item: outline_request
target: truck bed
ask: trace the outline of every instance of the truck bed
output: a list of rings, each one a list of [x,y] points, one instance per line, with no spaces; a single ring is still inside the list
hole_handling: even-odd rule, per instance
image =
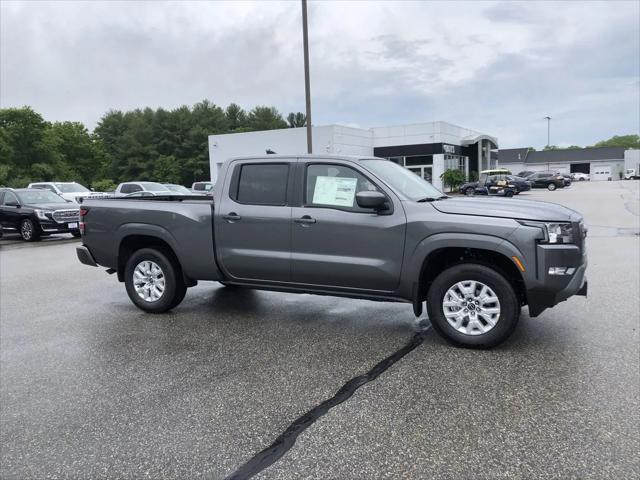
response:
[[[156,241],[165,243],[175,254],[182,267],[184,276],[191,279],[216,280],[222,277],[215,262],[212,218],[213,212],[213,198],[205,196],[165,195],[167,196],[121,198],[111,197],[84,200],[82,206],[88,210],[84,217],[85,229],[83,244],[88,247],[98,264],[116,270],[121,270],[118,260],[121,248],[129,243]]]

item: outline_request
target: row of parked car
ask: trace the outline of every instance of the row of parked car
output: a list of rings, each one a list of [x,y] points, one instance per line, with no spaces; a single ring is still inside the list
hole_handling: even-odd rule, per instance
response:
[[[0,188],[0,233],[19,233],[24,241],[35,241],[50,234],[69,233],[76,237],[80,237],[80,203],[87,198],[156,196],[163,195],[212,195],[214,185],[210,182],[195,182],[190,189],[180,185],[151,182],[127,182],[119,184],[114,192],[96,192],[76,182],[35,182],[22,189]]]
[[[513,175],[510,170],[504,169],[483,170],[480,175],[480,179],[476,182],[467,182],[460,187],[460,193],[467,195],[498,195],[510,197],[533,188],[546,188],[551,191],[571,185],[573,178],[569,175],[556,172],[531,172],[527,171],[521,172],[517,175]]]

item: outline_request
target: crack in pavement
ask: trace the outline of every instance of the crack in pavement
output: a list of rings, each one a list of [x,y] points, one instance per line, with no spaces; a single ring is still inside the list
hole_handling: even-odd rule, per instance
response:
[[[394,364],[423,343],[427,332],[431,325],[425,325],[422,321],[418,323],[419,329],[413,336],[407,344],[379,362],[365,374],[357,376],[349,380],[337,391],[335,395],[319,404],[292,422],[286,430],[276,438],[272,444],[255,455],[226,478],[226,480],[241,480],[248,479],[264,470],[276,462],[288,452],[295,444],[297,437],[331,409],[349,399],[362,386],[374,380]]]

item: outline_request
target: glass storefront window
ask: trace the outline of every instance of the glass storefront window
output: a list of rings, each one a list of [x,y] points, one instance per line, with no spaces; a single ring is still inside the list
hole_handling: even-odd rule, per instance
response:
[[[433,155],[424,155],[422,156],[413,156],[405,157],[405,166],[431,165],[433,164]]]

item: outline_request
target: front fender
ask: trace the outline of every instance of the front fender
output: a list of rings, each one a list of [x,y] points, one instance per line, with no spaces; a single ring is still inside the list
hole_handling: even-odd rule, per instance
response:
[[[422,266],[429,255],[435,251],[445,248],[459,248],[482,249],[498,253],[503,255],[512,261],[511,257],[516,256],[523,261],[524,255],[516,245],[503,238],[484,234],[466,233],[438,233],[426,237],[421,241],[417,243],[406,264],[406,268],[402,277],[410,280],[403,283],[403,297],[415,300],[418,289]]]

